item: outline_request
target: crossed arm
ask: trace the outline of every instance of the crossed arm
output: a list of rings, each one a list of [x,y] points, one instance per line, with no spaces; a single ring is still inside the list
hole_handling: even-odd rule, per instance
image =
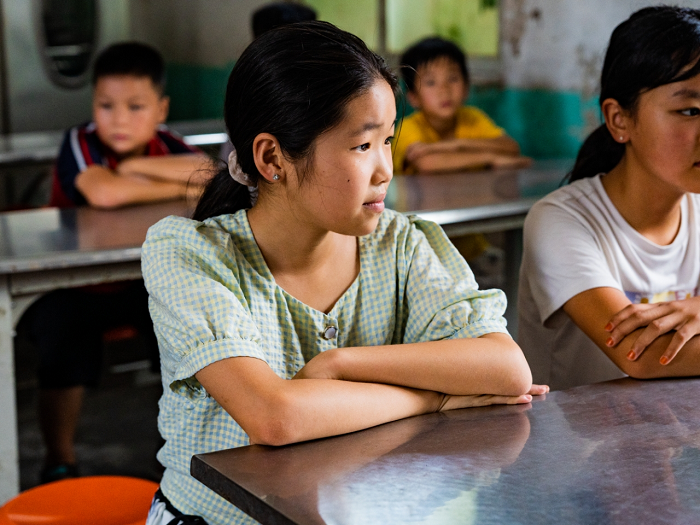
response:
[[[196,377],[206,390],[242,427],[253,443],[280,445],[351,432],[410,416],[443,410],[495,404],[517,404],[530,402],[532,394],[541,394],[549,390],[544,386],[532,386],[530,370],[519,348],[508,335],[488,334],[479,338],[362,348],[341,348],[324,352],[313,359],[291,380],[281,379],[264,361],[246,357],[229,358],[209,365],[197,373]]]
[[[678,377],[700,375],[700,325],[700,297],[663,303],[632,305],[622,292],[614,288],[602,287],[582,292],[570,299],[563,308],[576,325],[624,372],[632,377],[640,379],[667,377]]]
[[[91,206],[102,208],[115,208],[127,205],[166,200],[184,198],[190,193],[199,191],[206,181],[204,177],[192,176],[206,168],[207,156],[196,154],[186,154],[184,155],[169,155],[158,157],[140,157],[124,160],[114,171],[98,164],[89,166],[76,177],[75,185]]]
[[[409,145],[406,155],[406,163],[413,166],[420,172],[451,171],[462,169],[490,167],[499,168],[514,168],[527,166],[531,163],[531,159],[521,156],[519,147],[516,141],[505,135],[500,137],[488,139],[453,139],[430,144],[420,142]]]

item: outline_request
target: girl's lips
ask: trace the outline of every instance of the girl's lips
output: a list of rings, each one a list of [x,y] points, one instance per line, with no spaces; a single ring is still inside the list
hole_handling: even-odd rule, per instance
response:
[[[385,208],[384,199],[386,195],[382,195],[379,199],[371,202],[363,203],[363,207],[375,212],[381,213]]]

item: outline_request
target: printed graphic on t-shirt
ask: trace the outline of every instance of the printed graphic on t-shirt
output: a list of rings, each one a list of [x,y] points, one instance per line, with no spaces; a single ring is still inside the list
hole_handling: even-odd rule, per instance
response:
[[[688,290],[683,290],[662,292],[653,294],[625,291],[625,294],[630,301],[634,304],[652,304],[656,303],[687,299],[698,295],[698,288]]]

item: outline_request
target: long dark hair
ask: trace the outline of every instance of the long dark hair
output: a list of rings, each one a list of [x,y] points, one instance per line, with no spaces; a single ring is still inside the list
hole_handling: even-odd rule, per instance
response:
[[[302,181],[308,170],[304,162],[311,158],[315,139],[338,124],[343,119],[346,106],[351,100],[367,91],[378,80],[385,80],[396,94],[398,87],[397,79],[381,57],[369,50],[361,39],[328,23],[312,21],[293,24],[266,32],[248,46],[235,65],[229,78],[225,99],[224,116],[230,139],[236,150],[241,168],[258,184],[265,183],[254,163],[252,146],[256,136],[265,132],[275,136],[285,156],[293,162],[299,162]],[[214,176],[205,189],[193,216],[195,221],[251,207],[250,195],[247,187],[233,181],[226,169]]]
[[[634,13],[613,31],[605,58],[601,78],[600,104],[607,99],[615,99],[623,109],[634,113],[640,94],[660,86],[692,78],[700,72],[700,11],[695,9],[665,6],[643,8]],[[621,160],[625,151],[625,145],[615,141],[604,123],[586,139],[579,151],[574,168],[569,176],[570,182],[612,170]]]

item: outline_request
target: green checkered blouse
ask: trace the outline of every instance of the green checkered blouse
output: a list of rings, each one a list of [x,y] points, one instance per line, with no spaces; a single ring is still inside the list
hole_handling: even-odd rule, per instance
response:
[[[504,320],[505,296],[500,290],[479,291],[471,270],[437,224],[385,210],[374,233],[359,238],[360,274],[327,315],[295,299],[276,284],[253,237],[245,209],[233,214],[216,217],[200,222],[178,217],[166,217],[150,229],[142,252],[142,271],[150,297],[150,310],[160,348],[164,393],[160,401],[159,429],[166,442],[157,457],[166,468],[161,485],[162,491],[181,512],[203,516],[210,525],[256,523],[189,475],[189,463],[193,454],[249,445],[248,435],[199,384],[193,375],[217,360],[238,356],[251,356],[265,361],[280,377],[290,379],[316,354],[334,347],[383,345],[480,336],[492,332],[507,333]]]

